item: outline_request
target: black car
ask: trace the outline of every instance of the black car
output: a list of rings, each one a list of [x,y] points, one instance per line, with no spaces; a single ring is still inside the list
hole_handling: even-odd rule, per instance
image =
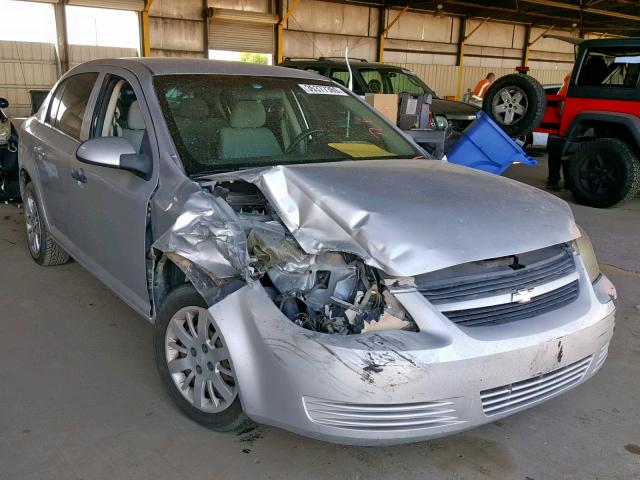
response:
[[[358,95],[364,95],[368,93],[393,93],[432,94],[433,98],[432,109],[436,122],[441,123],[444,118],[453,131],[461,131],[474,120],[479,109],[472,105],[456,101],[439,98],[434,91],[419,78],[409,70],[396,66],[356,59],[350,59],[350,66],[353,73],[353,91]],[[280,66],[305,70],[321,74],[345,86],[349,83],[349,73],[344,59],[335,57],[321,57],[317,59],[300,59],[286,58]]]

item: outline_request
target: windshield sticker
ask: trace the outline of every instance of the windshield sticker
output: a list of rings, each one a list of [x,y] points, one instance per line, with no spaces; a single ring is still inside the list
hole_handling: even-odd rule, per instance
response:
[[[394,154],[370,143],[353,143],[346,142],[342,143],[329,143],[328,146],[343,153],[348,155],[353,158],[367,158],[387,156],[394,156]]]
[[[309,94],[322,95],[332,95],[347,96],[347,93],[341,89],[337,87],[327,85],[307,84],[299,84],[299,87]]]

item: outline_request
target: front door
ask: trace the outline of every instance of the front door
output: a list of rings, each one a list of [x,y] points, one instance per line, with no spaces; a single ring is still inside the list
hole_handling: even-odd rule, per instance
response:
[[[146,180],[129,171],[77,162],[77,166],[82,169],[83,181],[77,183],[73,196],[76,214],[77,237],[83,262],[106,284],[139,312],[148,316],[151,308],[147,280],[147,254],[150,242],[148,215],[149,200],[157,183],[157,145],[145,99],[140,86],[134,75],[124,69],[110,68],[101,78],[101,86],[92,110],[89,138],[119,136],[127,139],[138,153],[146,155],[153,159],[154,173],[151,180]]]

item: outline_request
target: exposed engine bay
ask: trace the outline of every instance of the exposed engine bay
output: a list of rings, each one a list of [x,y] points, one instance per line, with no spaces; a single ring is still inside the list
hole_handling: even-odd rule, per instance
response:
[[[354,334],[384,330],[417,330],[416,325],[385,285],[384,273],[366,264],[355,255],[341,252],[326,252],[310,255],[303,251],[292,235],[288,231],[257,187],[246,182],[223,182],[210,187],[211,192],[225,200],[234,210],[243,226],[247,240],[246,246],[250,257],[251,276],[261,283],[279,309],[295,324],[313,331],[336,334]]]

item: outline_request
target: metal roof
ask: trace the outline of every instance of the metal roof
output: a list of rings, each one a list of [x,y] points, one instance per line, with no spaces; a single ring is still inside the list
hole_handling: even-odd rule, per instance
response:
[[[422,10],[472,17],[489,17],[493,20],[500,20],[548,27],[553,25],[557,28],[574,29],[583,34],[593,32],[629,36],[640,36],[640,3],[636,0],[570,0],[566,1],[546,0],[437,0],[433,1],[415,0],[367,0],[357,3],[389,7],[404,7],[408,4],[411,9]]]

